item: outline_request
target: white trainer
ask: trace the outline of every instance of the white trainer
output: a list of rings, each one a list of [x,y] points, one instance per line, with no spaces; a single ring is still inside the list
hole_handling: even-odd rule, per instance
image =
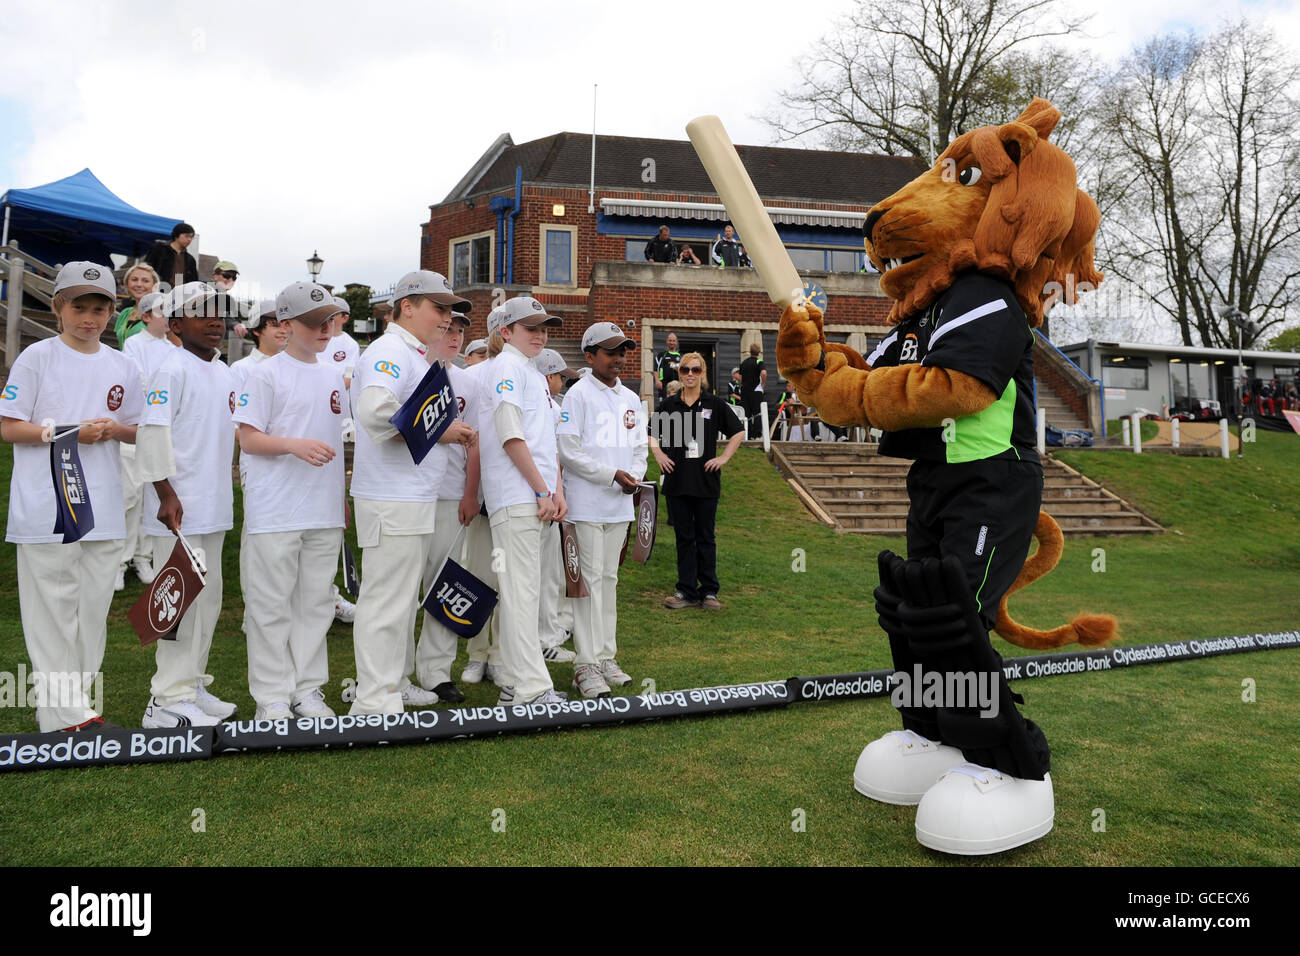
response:
[[[545,661],[561,663],[576,660],[576,652],[558,645],[547,645],[542,648],[542,655]]]
[[[335,611],[335,619],[340,622],[350,624],[355,621],[356,613],[356,605],[341,596],[336,600]]]
[[[141,724],[142,728],[153,729],[184,727],[214,726],[219,723],[219,719],[202,711],[192,698],[165,705],[161,704],[156,698],[151,698],[144,714]]]
[[[267,705],[257,707],[255,714],[255,720],[268,720],[293,719],[295,715],[288,704],[281,701],[277,701]]]
[[[435,693],[418,686],[413,683],[409,683],[402,689],[401,696],[403,707],[431,707],[440,701],[439,696]]]
[[[625,686],[632,683],[632,677],[622,670],[615,658],[601,661],[599,666],[602,675],[606,682],[612,686]]]
[[[147,585],[152,583],[156,577],[156,572],[148,559],[142,556],[138,556],[133,559],[132,566],[137,576],[141,582]]]
[[[195,702],[199,709],[221,721],[230,720],[238,710],[237,705],[220,699],[208,691],[201,679],[196,686]]]
[[[478,684],[484,679],[488,665],[485,660],[470,660],[462,672],[461,677],[461,683]]]
[[[611,690],[602,675],[599,666],[594,664],[581,664],[574,667],[573,686],[578,689],[582,696],[589,699],[610,696]]]
[[[114,590],[116,593],[125,589],[125,566],[123,565],[118,568],[115,579]]]
[[[499,665],[493,665],[489,663],[486,665],[485,676],[499,688],[504,689],[508,686],[513,686],[506,683],[507,678],[503,667]]]
[[[501,686],[499,696],[497,702],[497,706],[505,706],[514,705],[516,696],[514,686]]]
[[[966,760],[959,749],[930,740],[910,730],[890,732],[866,746],[858,759],[853,776],[854,789],[863,795],[884,803],[909,806],[917,805],[944,773]]]
[[[1054,824],[1054,797],[1050,774],[1039,780],[1017,778],[990,768],[967,762],[951,768],[925,795],[918,806],[915,827],[918,841],[928,848],[955,855],[982,855],[1002,852],[1031,842],[1050,832]]]
[[[529,700],[523,703],[528,706],[541,704],[542,705],[567,702],[567,694],[553,689],[549,689]]]
[[[325,701],[323,690],[317,689],[308,695],[293,702],[291,709],[296,716],[311,718],[332,717],[336,714]]]

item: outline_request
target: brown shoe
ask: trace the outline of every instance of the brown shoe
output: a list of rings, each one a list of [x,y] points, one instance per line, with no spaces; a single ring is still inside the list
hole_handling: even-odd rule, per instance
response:
[[[686,598],[680,591],[662,601],[664,606],[669,609],[681,609],[691,607],[699,606],[700,602]]]
[[[715,595],[706,595],[700,604],[700,608],[708,610],[720,610],[724,607],[719,601]]]

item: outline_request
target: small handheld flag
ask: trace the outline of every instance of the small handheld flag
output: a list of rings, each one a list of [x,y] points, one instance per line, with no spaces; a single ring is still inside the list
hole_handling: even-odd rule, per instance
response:
[[[638,487],[634,495],[634,502],[636,521],[634,530],[635,540],[632,556],[635,561],[644,564],[648,563],[652,552],[657,531],[657,487],[653,482],[638,482]]]
[[[433,583],[421,602],[422,607],[437,621],[462,638],[468,639],[476,636],[489,619],[498,601],[498,593],[452,559],[450,554],[457,553],[465,527],[461,526]]]
[[[56,504],[56,517],[53,533],[63,535],[63,543],[75,543],[96,527],[86,479],[78,452],[78,425],[52,427],[50,439],[51,470]]]
[[[147,646],[160,639],[175,639],[175,631],[187,610],[205,585],[206,566],[202,555],[190,547],[181,534],[177,533],[177,541],[171,554],[150,585],[132,607],[127,615],[143,646]]]
[[[432,365],[412,394],[389,420],[402,436],[416,464],[421,463],[456,416],[459,408],[447,372],[441,361]]]
[[[590,596],[582,574],[578,539],[574,525],[568,522],[560,522],[562,557],[565,575],[565,596],[569,598],[582,598]]]

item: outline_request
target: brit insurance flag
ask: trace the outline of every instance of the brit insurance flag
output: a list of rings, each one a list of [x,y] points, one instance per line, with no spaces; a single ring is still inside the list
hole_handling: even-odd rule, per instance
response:
[[[422,602],[422,606],[437,621],[462,638],[468,639],[476,636],[489,619],[498,601],[498,593],[449,557]]]
[[[458,413],[458,404],[446,370],[441,362],[436,362],[429,369],[414,392],[390,419],[390,423],[397,428],[405,441],[415,463],[420,464]]]
[[[78,427],[69,425],[54,427],[55,434],[50,447],[52,480],[56,502],[56,519],[52,533],[61,534],[63,543],[77,542],[95,527],[95,521],[86,479],[78,451]]]

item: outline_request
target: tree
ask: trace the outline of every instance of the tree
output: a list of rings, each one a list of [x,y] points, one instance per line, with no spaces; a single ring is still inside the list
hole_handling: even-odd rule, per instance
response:
[[[1019,113],[1034,95],[1060,95],[1071,101],[1084,95],[1083,60],[1051,48],[1030,49],[1031,42],[1077,32],[1086,19],[1056,16],[1057,0],[885,0],[877,5],[863,2],[798,62],[800,85],[779,95],[779,109],[763,118],[782,140],[811,134],[832,148],[911,156],[926,166],[959,134],[981,125],[1005,122]]]
[[[1243,342],[1248,346],[1285,322],[1300,287],[1300,176],[1293,163],[1300,140],[1293,118],[1300,81],[1300,66],[1266,33],[1241,22],[1203,40],[1170,34],[1147,42],[1121,63],[1098,98],[1097,155],[1090,171],[1103,218],[1097,258],[1103,270],[1130,281],[1144,299],[1174,322],[1183,344],[1235,348],[1237,334],[1222,313],[1231,307],[1249,316],[1261,331]]]
[[[350,306],[350,318],[353,322],[369,320],[372,314],[370,301],[371,289],[368,285],[356,283],[348,283],[340,295]]]
[[[1295,327],[1283,331],[1274,337],[1265,345],[1265,349],[1272,351],[1293,352],[1300,352],[1300,327]]]

